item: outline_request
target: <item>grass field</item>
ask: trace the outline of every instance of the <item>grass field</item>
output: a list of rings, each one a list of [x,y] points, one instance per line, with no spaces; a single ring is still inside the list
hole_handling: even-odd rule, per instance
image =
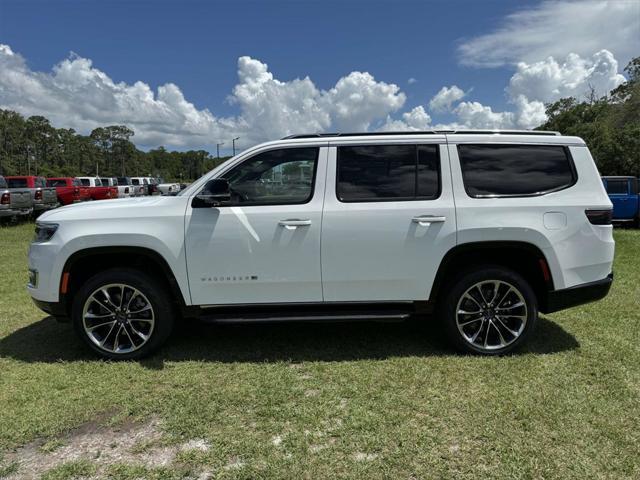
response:
[[[193,325],[179,330],[166,348],[143,362],[112,363],[95,360],[74,336],[69,325],[56,323],[34,307],[25,291],[27,249],[34,226],[27,224],[0,229],[0,478],[83,478],[381,478],[404,479],[439,478],[640,478],[640,231],[617,230],[616,280],[610,295],[604,301],[541,318],[534,340],[520,353],[500,359],[456,355],[447,348],[432,325],[419,323],[240,326]]]

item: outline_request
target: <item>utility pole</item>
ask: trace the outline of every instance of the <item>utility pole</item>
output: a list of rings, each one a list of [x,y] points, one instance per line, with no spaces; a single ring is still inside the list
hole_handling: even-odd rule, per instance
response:
[[[219,152],[219,147],[225,144],[224,143],[223,141],[222,143],[218,143],[216,144],[217,154],[217,159],[219,160],[220,157]]]
[[[235,148],[235,144],[236,140],[237,140],[241,137],[236,137],[232,139],[233,152],[233,156],[235,156],[236,152]]]

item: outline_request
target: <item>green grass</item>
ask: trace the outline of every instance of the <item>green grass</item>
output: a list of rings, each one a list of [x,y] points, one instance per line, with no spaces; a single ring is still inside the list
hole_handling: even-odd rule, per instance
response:
[[[130,462],[111,464],[104,474],[113,478],[180,478],[210,471],[214,478],[536,478],[640,478],[640,247],[640,231],[617,230],[616,279],[611,294],[600,302],[542,318],[534,338],[525,350],[513,356],[489,358],[456,355],[447,348],[433,326],[413,323],[389,324],[302,324],[271,326],[220,326],[192,325],[178,331],[164,350],[142,362],[112,363],[95,360],[74,336],[69,325],[58,324],[33,306],[25,290],[27,249],[32,233],[32,224],[0,228],[0,473],[13,449],[36,440],[56,446],[77,427],[92,421],[114,425],[133,421],[161,420],[164,446],[202,438],[211,447],[204,451],[179,452],[172,464],[157,467]],[[101,460],[85,459],[69,465],[63,464],[46,473],[50,479],[89,474]],[[152,448],[141,442],[140,451]]]

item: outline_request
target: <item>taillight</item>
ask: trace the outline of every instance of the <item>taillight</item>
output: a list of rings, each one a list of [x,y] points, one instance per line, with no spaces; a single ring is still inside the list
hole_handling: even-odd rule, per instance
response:
[[[74,194],[77,195],[80,193],[80,189],[78,188],[74,188]]]
[[[10,203],[10,193],[3,193],[0,198],[0,204],[5,205],[11,204]]]
[[[35,193],[34,198],[36,200],[41,200],[42,198],[42,192],[41,190],[37,190]]]
[[[610,209],[603,210],[587,209],[585,213],[591,224],[598,225],[611,225],[612,221],[612,210]]]

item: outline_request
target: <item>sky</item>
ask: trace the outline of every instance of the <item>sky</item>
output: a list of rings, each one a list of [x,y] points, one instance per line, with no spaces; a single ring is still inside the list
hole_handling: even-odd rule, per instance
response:
[[[294,133],[432,129],[437,128],[534,128],[545,121],[544,104],[569,95],[584,99],[593,88],[601,96],[625,81],[623,69],[630,59],[640,54],[640,0],[533,1],[301,0],[246,1],[146,0],[58,1],[0,0],[0,106],[27,115],[45,115],[56,127],[73,128],[82,134],[102,125],[125,124],[136,132],[132,139],[141,149],[163,145],[169,148],[215,150],[215,143],[225,142],[224,153],[235,136],[241,148]]]

